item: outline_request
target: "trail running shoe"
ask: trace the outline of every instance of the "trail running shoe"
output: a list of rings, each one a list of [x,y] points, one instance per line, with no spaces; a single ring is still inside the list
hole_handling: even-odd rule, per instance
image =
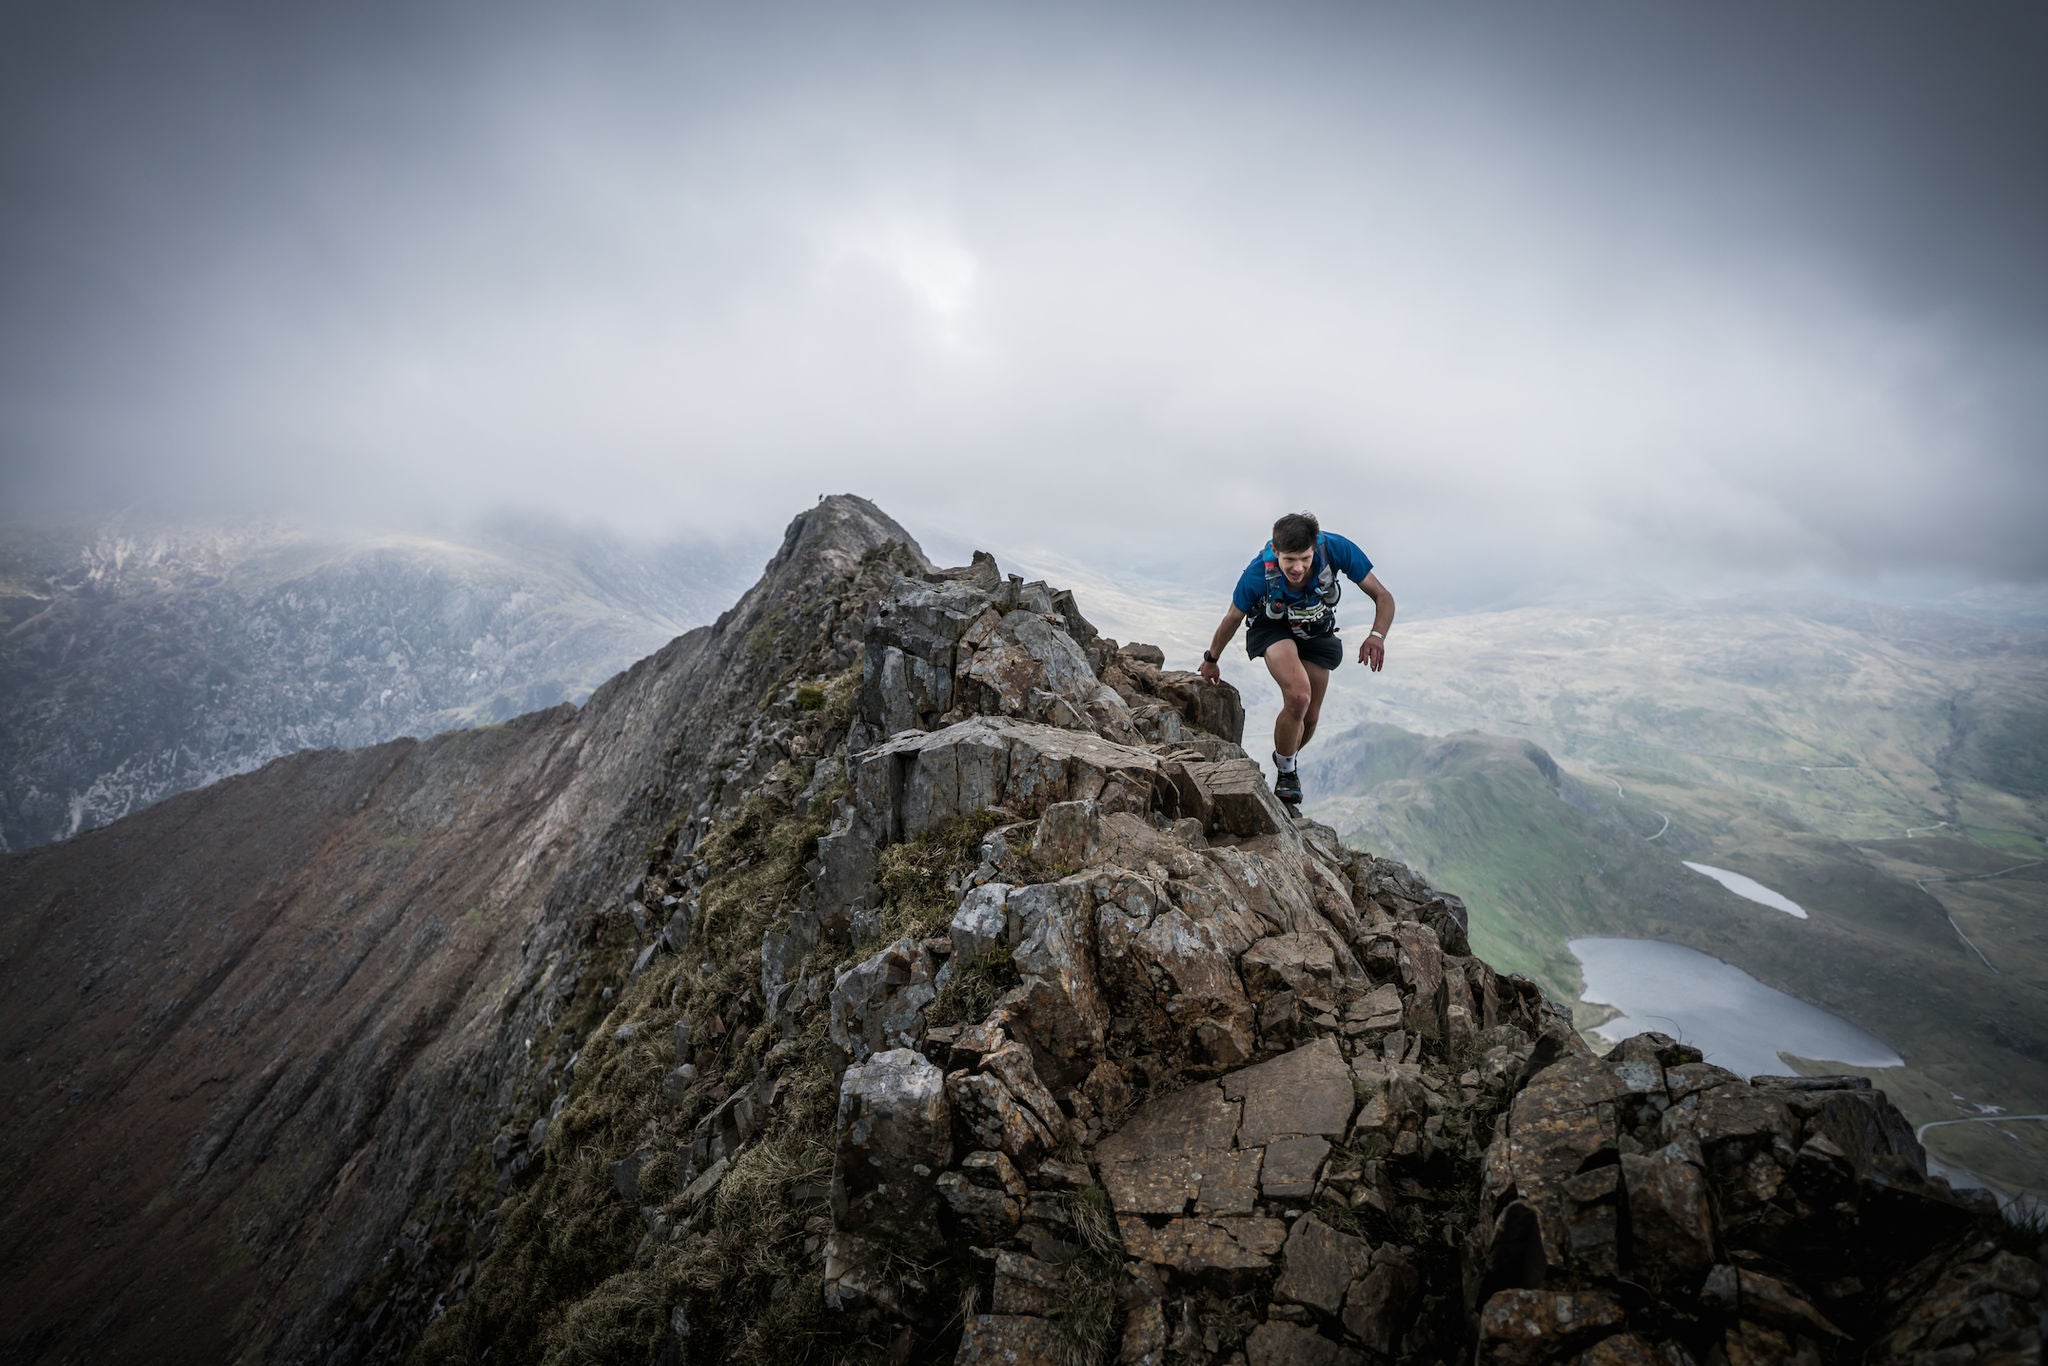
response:
[[[1300,779],[1297,771],[1279,772],[1276,778],[1275,793],[1279,800],[1291,806],[1299,806],[1302,799]]]

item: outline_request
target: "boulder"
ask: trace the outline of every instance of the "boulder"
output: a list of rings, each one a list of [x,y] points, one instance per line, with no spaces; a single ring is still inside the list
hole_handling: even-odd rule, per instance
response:
[[[1251,837],[1274,834],[1291,829],[1292,817],[1271,790],[1270,784],[1256,762],[1246,758],[1209,762],[1186,762],[1179,771],[1193,787],[1196,799],[1193,804],[1206,813],[1206,832]]]
[[[1239,691],[1227,682],[1210,683],[1197,673],[1177,671],[1160,672],[1154,691],[1176,707],[1189,725],[1233,744],[1242,744],[1245,710]]]
[[[1101,846],[1101,814],[1099,806],[1092,799],[1051,804],[1044,811],[1031,847],[1031,855],[1039,867],[1069,872],[1077,871],[1093,863]]]
[[[938,1246],[936,1175],[951,1163],[951,1124],[943,1076],[939,1069],[911,1049],[897,1047],[846,1068],[840,1090],[831,1199],[835,1229],[873,1240],[898,1240],[905,1250],[927,1251]]]

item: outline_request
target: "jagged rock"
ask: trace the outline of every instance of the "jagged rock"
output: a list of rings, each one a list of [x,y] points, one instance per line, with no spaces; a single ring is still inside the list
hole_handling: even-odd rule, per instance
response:
[[[900,1312],[902,1305],[901,1287],[889,1273],[890,1253],[886,1246],[836,1229],[823,1245],[823,1293],[827,1306],[835,1310],[848,1311],[874,1307],[893,1313]]]
[[[1878,1366],[1942,1359],[1935,1354],[1967,1344],[1977,1349],[1979,1361],[2039,1361],[2048,1325],[2043,1325],[2044,1274],[2040,1263],[2000,1249],[1986,1239],[1954,1253],[1946,1249],[1934,1252],[1902,1278],[1887,1331],[1866,1359]]]
[[[971,963],[992,951],[1004,941],[1009,920],[1006,903],[1011,887],[1001,882],[990,882],[968,890],[949,925],[953,963]]]
[[[1098,955],[1120,996],[1139,1014],[1145,1036],[1160,1041],[1177,1037],[1191,1040],[1202,1060],[1227,1067],[1247,1061],[1255,1047],[1255,1017],[1241,977],[1232,967],[1227,932],[1215,921],[1198,921],[1145,882],[1133,879],[1120,885],[1098,912]]]
[[[1718,1254],[1707,1182],[1690,1149],[1676,1142],[1648,1155],[1622,1154],[1621,1165],[1629,1212],[1634,1273],[1668,1294],[1681,1295],[1694,1289]]]
[[[906,1248],[927,1249],[937,1242],[935,1177],[950,1164],[952,1146],[945,1084],[940,1070],[909,1048],[888,1049],[847,1068],[841,1082],[831,1199],[835,1228],[871,1239],[894,1239]]]
[[[1245,713],[1240,694],[1228,683],[1211,683],[1192,672],[1168,671],[1160,674],[1156,687],[1158,694],[1176,706],[1189,724],[1233,745],[1242,743]]]
[[[639,1178],[640,1172],[655,1155],[650,1149],[642,1148],[611,1164],[611,1174],[619,1194],[630,1203],[638,1203],[640,1193]]]
[[[1152,753],[1080,732],[1023,721],[978,716],[932,733],[902,734],[860,757],[855,774],[855,799],[885,839],[911,838],[960,816],[1000,806],[1022,814],[1034,814],[1057,802],[1094,799],[1102,812],[1149,811],[1172,786]]]
[[[1847,1336],[1808,1302],[1802,1294],[1775,1277],[1721,1263],[1709,1273],[1699,1291],[1701,1302],[1731,1315],[1752,1319],[1787,1332],[1822,1339],[1842,1340]]]
[[[997,1255],[991,1307],[995,1315],[1024,1314],[1046,1317],[1056,1317],[1065,1302],[1066,1290],[1056,1269],[1034,1258],[1010,1251],[999,1251]]]
[[[989,596],[972,583],[899,579],[875,606],[867,622],[864,669],[859,701],[860,714],[885,736],[929,725],[952,707],[957,647],[962,637],[990,610]]]
[[[992,1189],[977,1184],[963,1171],[949,1171],[940,1174],[935,1184],[937,1191],[959,1225],[963,1235],[975,1245],[986,1246],[1000,1244],[1016,1231],[1022,1220],[1022,1199],[1001,1189]]]
[[[700,1204],[716,1190],[730,1166],[730,1158],[720,1157],[686,1186],[680,1198],[684,1206],[693,1208]]]
[[[1397,1353],[1414,1318],[1412,1301],[1421,1287],[1420,1277],[1408,1257],[1399,1247],[1382,1246],[1372,1253],[1370,1270],[1354,1280],[1346,1296],[1341,1318],[1347,1333],[1367,1347],[1386,1356]]]
[[[663,1080],[663,1097],[675,1105],[682,1104],[698,1077],[698,1069],[692,1064],[686,1063],[665,1073]]]
[[[1163,1308],[1157,1298],[1147,1298],[1131,1308],[1125,1319],[1121,1350],[1118,1358],[1119,1366],[1161,1366],[1165,1358],[1167,1342],[1167,1331]]]
[[[832,1042],[857,1062],[876,1052],[913,1047],[922,1033],[924,1009],[936,995],[937,964],[932,954],[916,940],[905,936],[840,974],[831,993],[829,1030]]]
[[[1006,1155],[1000,1151],[981,1150],[969,1154],[960,1164],[960,1172],[970,1182],[985,1189],[1001,1191],[1020,1200],[1028,1194],[1029,1187]]]
[[[1006,905],[1016,927],[1015,966],[1025,981],[1008,1002],[1018,1027],[1028,1034],[1035,1047],[1050,1061],[1054,1079],[1070,1083],[1085,1075],[1099,1057],[1110,1019],[1094,967],[1092,888],[1084,876],[1015,890]]]
[[[963,1070],[949,1074],[945,1084],[955,1120],[966,1138],[979,1147],[1000,1151],[1029,1165],[1052,1147],[1054,1139],[1030,1108],[1019,1102],[999,1077],[985,1073],[970,1073]]]
[[[1279,1220],[1256,1215],[1236,1217],[1174,1217],[1158,1228],[1141,1219],[1119,1220],[1119,1229],[1128,1253],[1193,1281],[1226,1289],[1246,1283],[1254,1274],[1270,1270],[1271,1260],[1284,1244],[1287,1224]]]

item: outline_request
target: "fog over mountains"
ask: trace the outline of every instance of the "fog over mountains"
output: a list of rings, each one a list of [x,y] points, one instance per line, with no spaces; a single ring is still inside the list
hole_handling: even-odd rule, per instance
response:
[[[0,772],[0,849],[21,849],[93,828],[161,799],[304,748],[351,747],[487,723],[585,697],[602,680],[731,604],[767,547],[734,553],[702,537],[652,545],[530,518],[439,534],[390,530],[320,530],[278,521],[171,525],[133,516],[89,524],[0,531]]]

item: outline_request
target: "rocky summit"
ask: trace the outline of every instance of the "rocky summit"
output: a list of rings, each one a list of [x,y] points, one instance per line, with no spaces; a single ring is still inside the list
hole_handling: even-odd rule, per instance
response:
[[[1244,749],[1238,695],[1094,631],[1070,594],[1003,574],[991,558],[939,571],[871,504],[837,497],[798,518],[763,580],[733,612],[605,686],[586,708],[531,717],[484,755],[446,737],[397,755],[295,759],[1,866],[8,1020],[7,1352],[11,1359],[492,1362],[1479,1363],[2021,1362],[2038,1359],[2044,1301],[2041,1238],[1930,1175],[1909,1126],[1861,1077],[1736,1077],[1655,1033],[1595,1056],[1540,989],[1471,955],[1462,903],[1279,805]],[[373,842],[410,829],[398,856]]]

